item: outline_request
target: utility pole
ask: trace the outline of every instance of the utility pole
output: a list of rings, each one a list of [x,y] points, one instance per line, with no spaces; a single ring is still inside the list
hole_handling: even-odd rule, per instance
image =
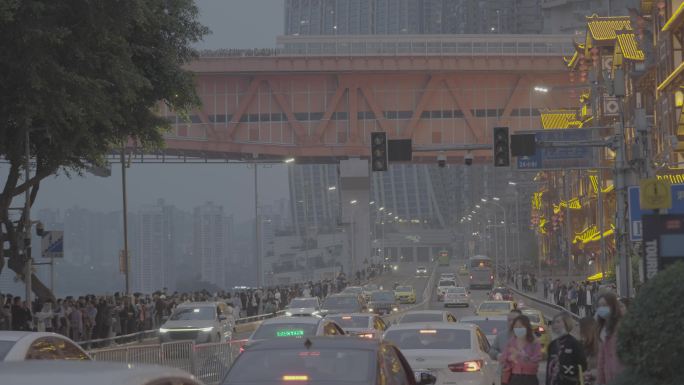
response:
[[[263,286],[262,261],[262,258],[260,250],[260,220],[258,210],[258,163],[254,162],[254,203],[255,225],[255,247],[257,270],[257,287],[260,288]]]
[[[125,144],[125,140],[122,144],[120,156],[122,171],[122,189],[123,229],[124,245],[123,256],[125,263],[125,292],[127,296],[131,294],[130,285],[130,260],[128,246],[127,199],[126,174]]]
[[[620,88],[624,89],[624,79],[616,70],[615,87],[616,91],[615,94],[619,99],[620,117],[615,129],[616,147],[616,158],[615,162],[616,184],[615,190],[616,194],[616,242],[619,265],[619,280],[618,291],[620,296],[627,298],[631,296],[631,271],[630,260],[627,248],[627,223],[626,218],[627,202],[626,193],[627,189],[626,182],[626,175],[627,170],[625,158],[626,152],[624,138],[624,117],[623,102],[624,92],[618,92],[618,83],[620,83]]]

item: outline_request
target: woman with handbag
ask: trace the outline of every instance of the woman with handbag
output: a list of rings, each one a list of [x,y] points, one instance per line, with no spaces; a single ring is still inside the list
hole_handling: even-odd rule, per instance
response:
[[[529,318],[524,315],[519,315],[513,322],[509,331],[510,338],[503,352],[500,357],[500,362],[502,365],[502,384],[513,385],[539,385],[537,375],[540,361],[542,360],[542,348],[540,343],[536,339],[533,333]]]
[[[572,330],[574,326],[574,321],[569,314],[564,312],[556,315],[553,319],[551,327],[555,338],[550,344],[548,348],[548,356],[546,374],[546,385],[578,385],[582,384],[583,380],[582,372],[587,370],[587,361],[582,344],[576,338],[569,334]]]

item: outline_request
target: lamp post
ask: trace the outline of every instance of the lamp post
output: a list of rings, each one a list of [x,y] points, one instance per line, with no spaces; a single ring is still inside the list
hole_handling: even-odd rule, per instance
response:
[[[505,207],[499,204],[500,198],[494,196],[490,201],[482,197],[482,201],[486,203],[491,203],[499,208],[503,211],[504,231],[504,258],[505,268],[507,269],[509,268],[508,249],[508,234],[506,225],[508,224],[507,217],[507,213]],[[495,221],[496,223],[496,218]],[[497,273],[498,275],[498,270]]]
[[[356,255],[355,246],[356,248],[355,239],[355,218],[357,205],[358,201],[356,200],[350,200],[350,204],[353,208],[351,212],[350,230],[351,230],[351,271],[354,277],[356,273]]]

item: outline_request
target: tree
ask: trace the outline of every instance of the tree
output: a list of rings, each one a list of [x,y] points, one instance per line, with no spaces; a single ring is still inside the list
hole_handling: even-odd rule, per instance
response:
[[[682,320],[684,316],[684,310],[681,305],[681,300],[684,296],[684,286],[680,283],[684,275],[684,263],[680,262],[669,267],[644,284],[628,310],[618,329],[618,353],[627,370],[613,385],[629,385],[633,384],[652,385],[684,384],[684,375],[679,366],[684,360],[684,336],[681,331]]]
[[[0,197],[0,244],[9,243],[9,249],[4,251],[8,267],[23,280],[26,259],[23,255],[21,243],[24,215],[10,216],[12,203],[28,189],[31,205],[35,200],[42,180],[57,173],[81,174],[88,165],[103,165],[107,154],[127,143],[149,148],[163,145],[163,133],[170,123],[154,113],[161,102],[180,113],[199,105],[192,74],[182,66],[197,56],[192,46],[210,31],[198,22],[198,10],[193,0],[0,0],[0,77],[0,155],[10,164]],[[31,176],[28,181],[21,179],[25,157],[25,134],[29,131],[30,152],[33,164]],[[34,291],[41,298],[53,297],[49,290],[33,275],[32,280]],[[4,267],[4,258],[0,254],[0,273]]]

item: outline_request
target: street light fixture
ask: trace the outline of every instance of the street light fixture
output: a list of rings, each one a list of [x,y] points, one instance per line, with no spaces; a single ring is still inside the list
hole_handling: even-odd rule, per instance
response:
[[[338,188],[335,186],[329,186],[328,189],[330,191],[334,191]]]
[[[548,93],[550,89],[548,87],[542,86],[535,86],[534,89],[535,92],[542,93]]]
[[[374,205],[375,203],[375,201],[371,201],[370,200],[369,205]]]
[[[383,211],[386,209],[383,207],[381,207],[377,210],[379,211]]]
[[[488,201],[486,198],[481,198],[481,200],[484,204],[485,203]]]
[[[516,186],[517,184],[516,182],[510,181],[507,183],[512,186]]]
[[[293,158],[287,158],[289,159],[285,159],[284,162],[285,163],[290,164],[288,163],[292,163],[296,160]]]
[[[351,199],[350,204],[354,205],[357,204],[357,200],[352,200]]]
[[[482,207],[479,205],[475,205],[475,207],[479,209],[480,208]]]
[[[500,201],[500,198],[496,197],[491,198],[495,201]]]

